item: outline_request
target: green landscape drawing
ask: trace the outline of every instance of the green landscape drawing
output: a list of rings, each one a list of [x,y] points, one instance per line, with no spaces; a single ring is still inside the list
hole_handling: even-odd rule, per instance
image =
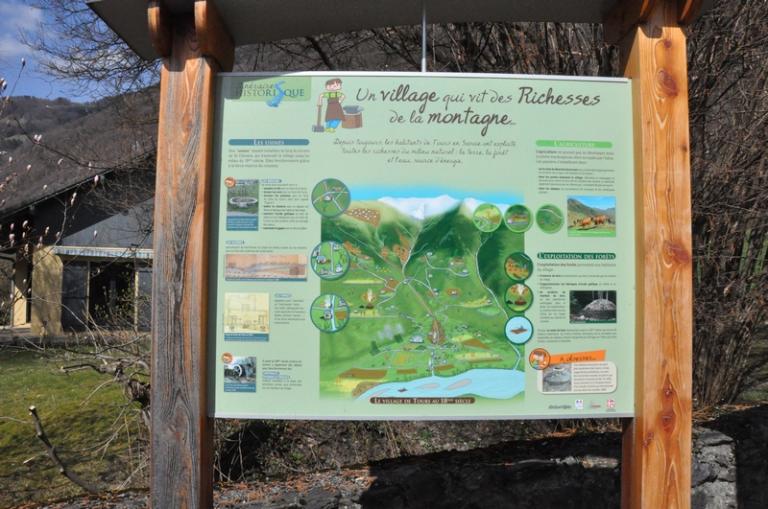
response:
[[[321,294],[341,296],[349,306],[351,315],[342,331],[320,333],[320,372],[322,397],[355,398],[378,385],[390,382],[406,382],[429,377],[448,377],[474,370],[492,369],[523,370],[523,349],[505,339],[505,323],[514,313],[504,302],[511,281],[505,272],[505,261],[510,254],[523,251],[523,235],[502,227],[492,232],[481,232],[473,223],[472,210],[464,203],[425,219],[416,219],[381,201],[353,201],[345,214],[322,220],[322,240],[340,242],[350,257],[350,267],[342,279],[321,281]]]

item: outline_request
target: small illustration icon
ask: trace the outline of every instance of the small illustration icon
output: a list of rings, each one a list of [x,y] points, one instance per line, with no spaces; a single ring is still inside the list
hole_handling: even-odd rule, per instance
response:
[[[576,399],[574,405],[577,410],[583,410],[584,408],[584,400],[582,399]]]
[[[520,345],[525,343],[530,340],[533,334],[533,325],[528,319],[523,316],[514,316],[507,321],[505,325],[505,335],[510,342]]]
[[[533,270],[533,262],[529,256],[522,252],[516,252],[507,257],[505,264],[505,272],[509,278],[515,281],[523,281],[529,278]]]
[[[342,244],[332,241],[326,241],[316,246],[312,252],[311,258],[311,266],[313,270],[321,279],[330,280],[335,280],[344,276],[348,269],[350,264],[350,256]]]
[[[334,294],[325,294],[316,298],[311,306],[310,313],[311,321],[321,332],[334,333],[344,328],[350,319],[350,308],[344,298]]]
[[[520,313],[526,311],[531,305],[533,301],[533,293],[529,287],[522,283],[515,283],[509,287],[505,293],[505,302],[512,311]]]
[[[561,210],[554,205],[548,204],[539,208],[536,214],[536,224],[546,233],[555,233],[561,229],[564,223],[564,216]]]
[[[312,128],[313,132],[334,132],[341,125],[345,118],[344,110],[341,104],[344,100],[346,96],[341,90],[342,86],[342,80],[338,78],[329,79],[325,84],[325,90],[319,95],[317,103],[317,122]],[[325,122],[324,127],[321,121],[323,103],[324,99],[326,101]]]
[[[606,402],[606,409],[611,410],[615,409],[616,402],[612,399],[607,399]]]
[[[478,206],[473,213],[473,222],[479,231],[488,233],[497,230],[502,221],[502,215],[498,207],[490,203],[485,203]]]
[[[321,181],[315,186],[311,194],[311,198],[313,206],[322,216],[330,218],[340,215],[346,211],[350,204],[351,198],[349,189],[342,181],[333,178],[329,178]]]
[[[512,231],[516,233],[523,233],[531,227],[532,221],[532,215],[530,210],[525,206],[520,204],[516,204],[509,207],[504,214],[505,225]]]
[[[551,361],[551,357],[549,353],[546,349],[540,348],[535,348],[529,355],[529,363],[533,369],[538,370],[544,370],[549,366]]]

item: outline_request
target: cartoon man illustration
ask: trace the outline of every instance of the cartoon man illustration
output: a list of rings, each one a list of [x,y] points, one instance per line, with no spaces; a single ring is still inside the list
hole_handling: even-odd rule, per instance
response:
[[[325,91],[320,94],[318,98],[318,109],[322,108],[323,99],[326,99],[327,103],[325,117],[325,132],[334,132],[339,126],[344,119],[344,113],[341,104],[345,97],[344,93],[341,91],[342,81],[338,78],[329,79],[325,84]]]
[[[548,352],[543,349],[537,348],[530,353],[529,360],[532,368],[538,370],[542,370],[546,368],[550,365],[550,356]]]

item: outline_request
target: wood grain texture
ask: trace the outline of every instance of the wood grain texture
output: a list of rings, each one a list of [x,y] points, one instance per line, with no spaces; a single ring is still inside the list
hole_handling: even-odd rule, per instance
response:
[[[160,57],[166,57],[170,56],[172,47],[172,35],[167,12],[161,0],[149,0],[147,11],[147,21],[152,45]]]
[[[195,0],[195,23],[198,40],[202,54],[215,59],[223,71],[231,71],[234,61],[234,43],[214,3],[209,0]]]
[[[641,23],[645,22],[657,3],[662,3],[669,0],[618,0],[614,6],[604,17],[604,38],[608,43],[615,44],[622,40],[628,33]]]
[[[622,55],[625,76],[633,79],[635,140],[637,280],[636,391],[636,417],[625,427],[622,469],[623,508],[666,509],[690,508],[691,477],[692,285],[690,177],[686,43],[684,32],[677,24],[677,3],[670,0],[659,0],[646,20],[625,40]]]
[[[152,507],[157,509],[174,508],[212,508],[213,475],[212,470],[212,420],[207,415],[207,310],[209,195],[211,166],[215,62],[202,56],[196,37],[194,18],[174,19],[171,56],[162,61],[154,229],[152,382],[151,495]]]

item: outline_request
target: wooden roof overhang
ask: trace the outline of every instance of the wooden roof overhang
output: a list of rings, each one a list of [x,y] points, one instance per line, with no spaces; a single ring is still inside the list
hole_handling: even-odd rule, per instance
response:
[[[417,0],[294,0],[290,2],[274,0],[212,0],[235,46],[326,33],[339,33],[367,28],[419,24],[422,16],[422,2]],[[621,32],[623,26],[630,27],[643,20],[651,10],[656,0],[425,0],[428,23],[499,21],[515,22],[520,21],[595,23],[609,22],[611,30]],[[147,21],[148,0],[88,0],[89,7],[139,55],[149,61],[163,55],[153,44]],[[678,0],[679,20],[681,24],[688,24],[710,5],[713,0]],[[194,10],[195,0],[162,0],[163,7],[169,16],[191,14]],[[608,36],[608,40],[618,38],[619,33]]]

